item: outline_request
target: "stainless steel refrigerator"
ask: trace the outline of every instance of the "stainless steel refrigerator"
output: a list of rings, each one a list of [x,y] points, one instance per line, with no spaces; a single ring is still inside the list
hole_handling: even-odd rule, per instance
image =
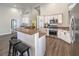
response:
[[[79,41],[79,4],[77,4],[72,8],[73,9],[69,11],[70,17],[69,15],[70,19],[70,31],[71,35],[72,43]]]

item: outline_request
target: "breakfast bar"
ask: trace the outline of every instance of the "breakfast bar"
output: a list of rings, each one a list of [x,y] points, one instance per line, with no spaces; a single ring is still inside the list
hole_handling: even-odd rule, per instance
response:
[[[33,28],[35,29],[31,28],[18,28],[17,31],[17,38],[29,46],[30,46],[30,55],[33,56],[43,56],[45,54],[46,46],[46,34],[44,32],[38,31],[40,30]],[[27,55],[27,53],[24,54]]]

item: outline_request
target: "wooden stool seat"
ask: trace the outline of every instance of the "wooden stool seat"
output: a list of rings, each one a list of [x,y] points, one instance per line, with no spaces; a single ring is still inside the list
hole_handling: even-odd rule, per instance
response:
[[[20,43],[14,46],[14,48],[15,50],[20,52],[20,56],[23,56],[24,52],[26,52],[26,50],[29,57],[29,48],[31,48],[27,45],[23,43]],[[15,53],[16,53],[16,52],[15,51]]]

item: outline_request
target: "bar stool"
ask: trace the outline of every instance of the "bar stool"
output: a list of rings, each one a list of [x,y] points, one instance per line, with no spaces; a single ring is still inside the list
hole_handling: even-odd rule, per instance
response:
[[[13,39],[13,36],[10,41],[9,39],[9,49],[8,56],[10,56],[11,55],[11,51],[12,53],[13,57],[15,55],[14,50],[15,52],[14,47],[14,46],[19,43],[21,43],[21,41],[16,39]],[[10,50],[12,50],[13,47],[13,51]]]
[[[20,43],[14,46],[15,52],[15,56],[18,50],[19,54],[20,52],[20,56],[25,56],[22,54],[25,54],[23,53],[27,51],[28,56],[30,56],[29,51],[29,49],[30,47],[23,43]]]
[[[12,35],[11,40],[13,39],[17,39],[17,36],[13,36]]]

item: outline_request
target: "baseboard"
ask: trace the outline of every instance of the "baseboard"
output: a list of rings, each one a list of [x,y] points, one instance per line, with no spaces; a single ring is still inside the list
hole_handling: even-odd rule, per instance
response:
[[[0,36],[10,34],[12,33],[2,33],[4,34],[0,34]]]
[[[0,34],[0,38],[11,34],[12,33],[2,33],[4,34]]]

